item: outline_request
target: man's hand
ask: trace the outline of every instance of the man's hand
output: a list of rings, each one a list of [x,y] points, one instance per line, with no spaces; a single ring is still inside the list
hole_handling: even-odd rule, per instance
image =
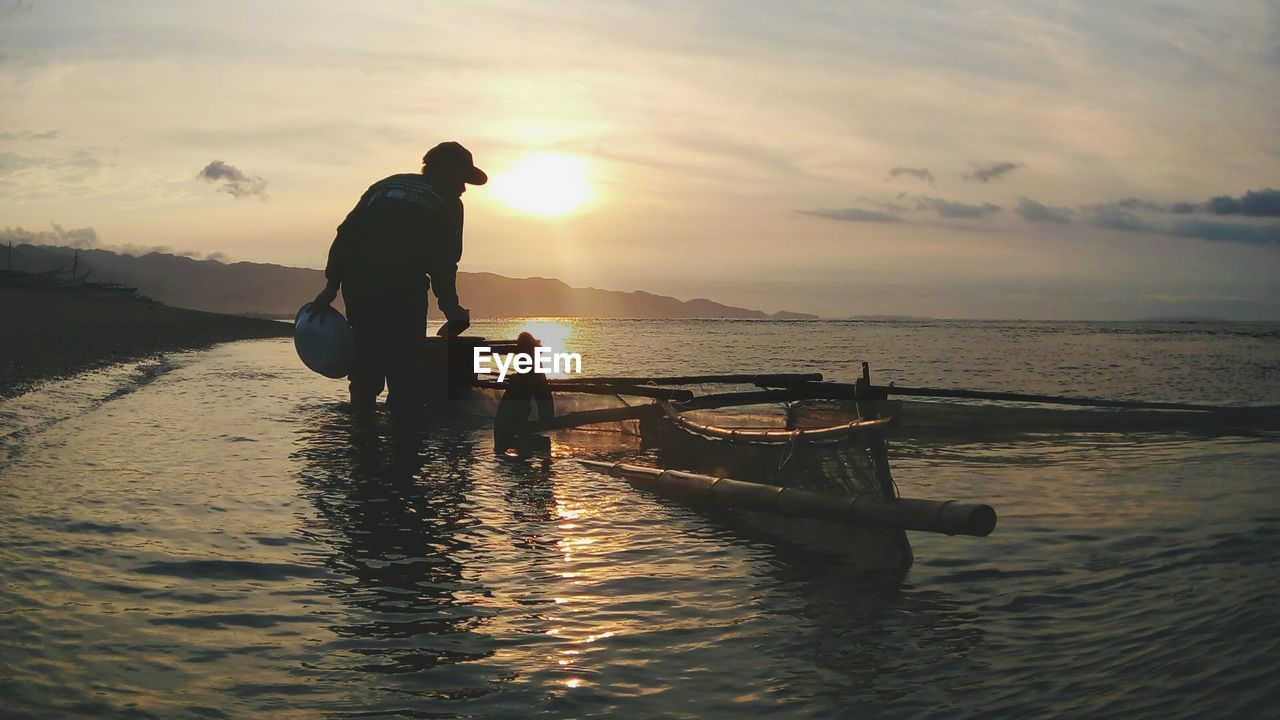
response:
[[[325,316],[331,308],[333,302],[336,298],[337,294],[337,287],[328,286],[318,294],[312,302],[309,313],[316,317],[319,323],[323,324]]]
[[[451,308],[444,308],[443,311],[448,321],[445,325],[441,326],[437,332],[437,336],[448,337],[456,337],[466,330],[470,325],[470,311],[459,306]]]

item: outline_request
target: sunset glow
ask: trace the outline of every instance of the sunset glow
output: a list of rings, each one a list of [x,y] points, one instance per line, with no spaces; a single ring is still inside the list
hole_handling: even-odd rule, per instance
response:
[[[501,202],[514,209],[534,215],[549,216],[565,215],[578,210],[588,203],[592,196],[587,162],[581,158],[561,153],[542,152],[527,155],[493,179],[493,193]]]
[[[202,5],[182,13],[162,3],[12,3],[0,12],[0,217],[13,241],[143,252],[157,247],[198,257],[322,268],[334,229],[368,185],[393,173],[416,172],[424,151],[445,139],[464,144],[491,181],[468,190],[464,271],[559,279],[573,286],[698,298],[769,312],[783,309],[835,318],[869,314],[986,318],[1280,317],[1280,224],[1274,140],[1280,130],[1273,3],[1128,3],[1097,12],[1013,2],[927,4],[802,2],[738,12],[714,3],[667,6],[663,3],[427,4],[388,0],[373,11],[326,4]]]

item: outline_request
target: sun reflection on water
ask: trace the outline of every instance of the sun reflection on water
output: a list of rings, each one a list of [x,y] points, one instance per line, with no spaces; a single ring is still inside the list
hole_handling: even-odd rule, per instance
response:
[[[601,535],[602,529],[590,521],[594,518],[609,514],[607,504],[567,497],[563,488],[557,487],[555,493],[553,515],[562,534],[557,542],[561,555],[560,562],[574,567],[573,571],[566,570],[558,574],[575,587],[575,591],[559,594],[552,598],[556,613],[549,618],[555,626],[545,634],[558,639],[560,645],[545,656],[557,673],[572,672],[572,677],[560,676],[553,682],[569,690],[590,685],[584,677],[593,671],[586,659],[591,653],[604,650],[604,641],[615,636],[619,630],[612,624],[583,624],[582,617],[598,599],[589,592],[591,585],[607,579],[600,570],[610,566],[598,562],[617,549],[618,541],[606,535]],[[580,594],[576,589],[588,590]]]
[[[532,318],[512,321],[501,328],[502,339],[513,339],[522,332],[528,332],[541,343],[542,347],[554,353],[582,353],[577,341],[579,334],[576,321],[570,318]],[[547,372],[548,377],[568,377],[566,372]],[[584,365],[588,361],[584,358]]]

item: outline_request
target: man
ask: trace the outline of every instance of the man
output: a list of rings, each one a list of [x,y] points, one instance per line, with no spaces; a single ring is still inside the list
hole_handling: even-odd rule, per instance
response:
[[[467,184],[484,185],[488,176],[474,165],[471,152],[456,142],[443,142],[424,154],[421,174],[395,174],[372,185],[341,224],[329,252],[325,273],[328,284],[314,300],[313,311],[322,311],[332,304],[341,288],[354,340],[352,367],[348,378],[354,413],[372,412],[385,383],[388,390],[388,405],[396,415],[416,415],[421,403],[417,379],[420,351],[425,332],[429,288],[433,288],[440,308],[449,322],[444,331],[456,335],[469,326],[469,312],[459,305],[456,290],[457,264],[462,254],[463,206],[460,198]]]

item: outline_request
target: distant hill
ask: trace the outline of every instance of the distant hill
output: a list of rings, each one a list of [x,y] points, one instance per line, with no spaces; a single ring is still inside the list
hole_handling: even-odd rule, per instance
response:
[[[881,314],[869,314],[867,315],[856,315],[848,318],[854,320],[877,321],[910,322],[929,321],[935,319],[928,316],[901,315]]]
[[[140,257],[96,249],[80,251],[80,274],[91,270],[90,280],[116,282],[139,288],[140,293],[171,306],[232,314],[290,318],[325,285],[322,271],[250,262],[225,263],[154,252]],[[760,311],[729,306],[706,299],[683,300],[641,291],[629,292],[572,287],[559,280],[544,278],[512,278],[490,273],[458,273],[458,295],[476,318],[543,316],[664,319],[679,318],[813,319],[817,316],[784,311],[771,315]],[[21,245],[15,246],[13,270],[36,272],[72,267],[74,248]]]
[[[1136,322],[1153,323],[1212,323],[1231,322],[1223,318],[1208,316],[1155,316],[1139,318]]]

